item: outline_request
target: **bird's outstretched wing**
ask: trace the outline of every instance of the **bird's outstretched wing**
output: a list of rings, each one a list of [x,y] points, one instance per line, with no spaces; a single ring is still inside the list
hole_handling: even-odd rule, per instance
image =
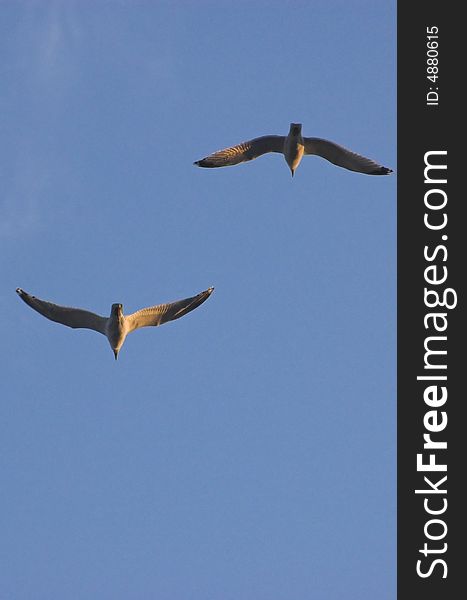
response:
[[[312,138],[304,137],[304,153],[317,155],[322,157],[334,164],[352,171],[358,172],[371,175],[385,175],[391,173],[392,169],[385,167],[370,159],[353,152],[333,142],[324,139],[311,137]]]
[[[269,135],[256,138],[242,143],[235,146],[220,150],[202,159],[195,162],[194,164],[201,167],[210,168],[229,166],[252,160],[266,153],[272,152],[281,153],[283,152],[285,136]]]
[[[27,293],[19,287],[16,291],[22,300],[32,308],[48,319],[72,328],[84,328],[96,331],[105,335],[105,326],[108,318],[106,318],[85,310],[57,305],[40,299]]]
[[[188,298],[171,303],[162,304],[142,309],[132,314],[125,316],[125,320],[128,328],[128,333],[142,327],[153,326],[158,326],[169,321],[177,319],[185,315],[198,307],[209,298],[214,289],[212,286],[210,288],[193,297]]]

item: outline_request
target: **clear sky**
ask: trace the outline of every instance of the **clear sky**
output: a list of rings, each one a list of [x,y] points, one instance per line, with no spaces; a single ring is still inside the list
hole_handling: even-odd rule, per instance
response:
[[[330,139],[396,169],[395,2],[377,0],[278,2],[178,2],[54,2],[0,2],[1,118],[0,178],[1,310],[0,516],[0,600],[271,600],[300,599],[393,600],[395,596],[396,439],[395,348],[396,175],[375,178],[340,169],[316,157],[305,157],[292,180],[284,158],[276,153],[229,169],[200,169],[191,164],[213,151],[264,134],[287,134],[290,122],[302,122],[304,135]],[[178,321],[129,335],[116,363],[106,338],[88,330],[76,331],[48,321],[23,304],[14,291],[19,286],[40,298],[109,315],[111,303],[122,302],[127,314],[146,306],[190,296],[212,285],[217,289],[204,305]]]

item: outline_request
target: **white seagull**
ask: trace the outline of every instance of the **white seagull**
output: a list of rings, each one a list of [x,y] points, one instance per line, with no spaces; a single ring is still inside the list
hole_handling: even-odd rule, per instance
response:
[[[319,138],[309,137],[303,137],[301,132],[303,124],[291,123],[289,132],[287,136],[272,135],[262,136],[216,152],[193,163],[198,166],[208,168],[231,166],[254,159],[264,154],[272,152],[277,153],[282,153],[291,171],[292,177],[304,155],[318,155],[336,165],[357,172],[372,175],[385,175],[391,173],[392,169],[385,167],[370,159],[353,152],[331,141]]]
[[[155,326],[180,318],[196,308],[208,299],[215,288],[211,287],[193,297],[188,298],[171,303],[162,304],[142,309],[124,317],[122,304],[118,303],[112,304],[110,316],[106,317],[81,309],[62,306],[45,301],[29,294],[20,288],[15,289],[21,299],[32,308],[48,319],[72,328],[82,328],[94,330],[106,336],[117,360],[119,352],[128,334],[142,327]]]

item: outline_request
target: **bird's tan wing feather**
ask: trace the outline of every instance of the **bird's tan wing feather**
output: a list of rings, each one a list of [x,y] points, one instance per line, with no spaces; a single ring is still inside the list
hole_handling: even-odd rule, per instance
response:
[[[214,289],[212,287],[193,297],[188,298],[171,303],[162,304],[142,309],[125,317],[128,329],[128,333],[142,327],[153,326],[158,326],[169,321],[177,319],[185,315],[199,306],[208,299]]]
[[[352,171],[373,175],[385,175],[391,173],[392,169],[385,167],[370,159],[351,151],[346,148],[328,140],[317,138],[303,138],[304,142],[304,150],[305,154],[314,154],[322,157],[334,164]]]
[[[36,311],[45,317],[53,321],[67,326],[73,328],[84,328],[96,331],[105,335],[105,327],[107,320],[106,318],[85,310],[57,305],[40,299],[27,293],[19,287],[16,291],[23,301]]]
[[[208,168],[231,166],[244,162],[252,160],[266,153],[274,152],[279,153],[283,152],[285,137],[283,136],[270,135],[256,138],[242,143],[235,146],[220,150],[194,163],[197,166]]]

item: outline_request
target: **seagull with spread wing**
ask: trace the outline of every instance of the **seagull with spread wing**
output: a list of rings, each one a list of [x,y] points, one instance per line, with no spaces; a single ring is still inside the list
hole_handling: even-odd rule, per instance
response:
[[[118,303],[112,304],[110,316],[106,317],[81,309],[62,306],[45,301],[29,294],[20,288],[15,289],[21,299],[32,308],[48,319],[72,328],[82,328],[94,330],[106,336],[117,360],[119,352],[128,334],[140,328],[150,326],[157,326],[181,317],[198,307],[209,298],[215,288],[211,287],[193,297],[188,298],[171,303],[162,304],[142,309],[132,314],[123,316],[123,305]]]
[[[353,152],[329,140],[311,137],[302,137],[302,125],[297,123],[291,123],[289,132],[287,136],[272,135],[262,136],[216,152],[194,163],[200,167],[211,168],[231,166],[254,159],[266,153],[282,153],[291,171],[292,177],[304,155],[317,155],[340,167],[353,171],[370,175],[385,175],[391,173],[392,169],[385,167],[370,159]]]

